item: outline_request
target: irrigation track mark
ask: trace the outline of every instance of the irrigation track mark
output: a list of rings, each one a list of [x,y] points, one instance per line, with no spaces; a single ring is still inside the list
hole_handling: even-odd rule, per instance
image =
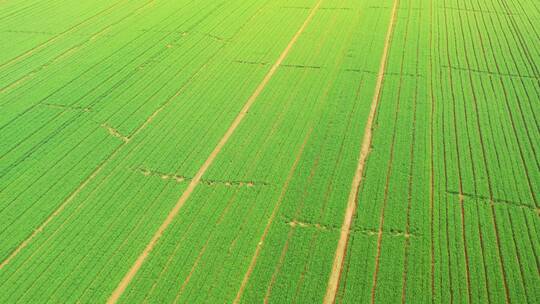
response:
[[[370,148],[372,141],[372,127],[378,105],[380,99],[390,46],[397,17],[397,9],[399,4],[399,0],[394,0],[391,16],[388,26],[376,84],[369,114],[366,124],[363,139],[357,168],[352,183],[351,191],[349,195],[347,207],[343,223],[341,229],[340,238],[336,250],[333,264],[327,287],[326,294],[323,303],[328,304],[335,302],[336,297],[342,270],[353,218],[358,204],[357,198],[364,171],[367,158],[370,152]]]
[[[106,129],[108,133],[112,136],[117,138],[126,143],[130,141],[130,137],[124,135],[117,129],[113,127],[106,123],[104,123],[100,125],[102,128]]]
[[[298,39],[312,19],[315,13],[321,5],[322,0],[319,0],[302,25],[292,38],[282,53],[250,97],[209,156],[192,179],[187,188],[183,193],[176,204],[172,209],[155,233],[143,251],[112,293],[107,302],[111,304],[116,303],[122,295],[129,284],[142,266],[144,262],[158,241],[177,215],[187,200],[191,195],[207,170],[216,158],[244,118],[253,104],[257,99],[297,41]]]
[[[447,190],[446,193],[453,195],[461,196],[460,199],[467,198],[478,201],[482,203],[496,204],[500,204],[503,206],[514,208],[519,208],[537,213],[540,209],[533,206],[534,203],[529,203],[511,200],[500,198],[495,197],[491,198],[488,196],[483,195],[464,192],[455,191]]]
[[[84,107],[67,105],[61,104],[50,103],[42,102],[44,103],[40,103],[39,105],[51,108],[60,109],[66,111],[74,111],[91,112],[93,108],[89,107]]]
[[[205,179],[201,179],[200,183],[209,186],[220,186],[218,185],[229,187],[247,187],[251,188],[257,186],[273,186],[271,183],[263,181],[247,180],[249,179],[241,180],[227,180]],[[153,170],[149,170],[145,168],[141,167],[132,170],[141,174],[147,177],[158,177],[164,180],[173,180],[178,183],[187,182],[191,181],[194,178],[187,176],[162,172]]]

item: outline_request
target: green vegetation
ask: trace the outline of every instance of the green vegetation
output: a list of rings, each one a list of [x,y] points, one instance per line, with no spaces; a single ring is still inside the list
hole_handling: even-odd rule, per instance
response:
[[[532,303],[540,298],[540,124],[540,5],[533,0],[351,0],[77,1],[0,0],[0,303],[321,303]]]

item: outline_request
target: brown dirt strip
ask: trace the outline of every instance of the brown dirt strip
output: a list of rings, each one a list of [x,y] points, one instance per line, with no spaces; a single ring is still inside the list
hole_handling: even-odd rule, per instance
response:
[[[370,148],[372,140],[372,127],[382,90],[383,82],[387,64],[389,51],[395,23],[397,18],[397,9],[399,4],[399,0],[394,0],[390,19],[387,31],[376,84],[369,115],[365,128],[358,164],[353,180],[343,224],[341,230],[340,238],[335,253],[334,261],[328,283],[325,297],[323,303],[327,304],[334,303],[338,289],[346,251],[351,229],[352,222],[358,203],[357,198],[367,159],[371,150]]]
[[[277,70],[308,25],[321,4],[322,0],[320,0],[313,9],[299,29],[261,82],[247,101],[224,135],[206,160],[195,175],[193,179],[190,183],[164,221],[155,233],[143,251],[108,299],[107,303],[116,303],[144,263],[146,259],[153,249],[165,231],[170,225],[193,192],[207,170],[216,158],[244,118],[253,104],[257,99]]]
[[[389,159],[387,167],[384,196],[379,217],[379,227],[376,233],[377,237],[377,250],[375,260],[375,268],[373,275],[371,293],[371,302],[372,304],[376,303],[376,293],[379,275],[381,255],[382,255],[383,237],[383,229],[385,222],[385,217],[388,204],[390,189],[390,183],[393,171],[395,148],[396,140],[398,136],[398,119],[401,108],[402,99],[403,77],[400,77],[398,88],[395,96],[396,102],[392,134]],[[410,15],[406,17],[404,39],[404,44],[406,44],[409,33],[408,25],[409,26]],[[402,54],[402,60],[400,68],[401,72],[403,69],[406,55]],[[410,238],[406,238],[404,243],[407,244]]]

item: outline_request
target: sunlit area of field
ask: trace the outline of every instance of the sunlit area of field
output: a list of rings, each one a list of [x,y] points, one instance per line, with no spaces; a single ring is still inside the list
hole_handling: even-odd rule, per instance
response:
[[[533,0],[124,0],[66,1],[0,0],[0,303],[532,303],[540,300],[540,29],[540,2]]]

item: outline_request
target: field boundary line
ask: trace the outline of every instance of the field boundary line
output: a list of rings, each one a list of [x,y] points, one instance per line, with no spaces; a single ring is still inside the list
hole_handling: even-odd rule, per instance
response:
[[[216,158],[244,118],[253,104],[260,95],[290,51],[311,20],[321,4],[322,0],[320,0],[313,9],[299,29],[292,38],[286,47],[266,75],[250,97],[209,156],[192,179],[190,183],[164,221],[157,230],[145,248],[108,299],[107,303],[112,304],[117,302],[144,263],[146,259],[157,243],[165,231],[176,217],[187,200],[191,195],[207,170]]]
[[[388,26],[376,84],[368,118],[366,124],[358,163],[352,183],[346,211],[341,229],[340,238],[336,250],[333,264],[328,283],[325,297],[322,303],[329,304],[334,303],[336,298],[346,253],[353,218],[355,214],[358,203],[357,198],[365,167],[368,155],[371,151],[372,135],[372,127],[382,91],[383,82],[387,64],[390,46],[397,17],[397,9],[399,4],[399,0],[394,0],[390,20]]]

